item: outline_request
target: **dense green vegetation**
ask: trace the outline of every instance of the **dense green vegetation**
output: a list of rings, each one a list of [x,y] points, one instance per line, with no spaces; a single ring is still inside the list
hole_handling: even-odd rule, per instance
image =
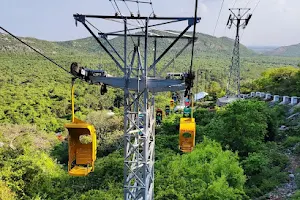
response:
[[[68,176],[66,167],[68,156],[67,143],[58,141],[54,133],[61,132],[67,134],[62,125],[69,121],[71,116],[70,93],[71,76],[27,50],[21,49],[12,41],[3,39],[8,36],[1,36],[0,44],[13,46],[12,51],[1,47],[0,60],[0,100],[0,199],[95,199],[114,200],[123,198],[123,143],[122,139],[123,129],[123,91],[110,88],[106,95],[100,96],[99,87],[77,80],[75,92],[75,106],[76,116],[93,124],[97,131],[98,144],[96,170],[87,177],[78,178]],[[197,124],[196,148],[191,154],[182,154],[178,149],[178,128],[180,115],[173,115],[163,120],[162,126],[156,128],[155,198],[160,200],[175,199],[181,200],[188,199],[247,199],[259,197],[269,192],[277,186],[287,181],[287,174],[285,170],[290,161],[283,150],[291,147],[296,155],[300,154],[299,121],[286,120],[287,107],[276,105],[271,107],[264,102],[254,101],[239,101],[213,112],[200,108],[195,113]],[[247,92],[254,90],[300,96],[299,86],[300,80],[299,70],[294,67],[276,68],[280,66],[296,66],[300,61],[294,58],[284,58],[257,56],[241,58],[243,90]],[[195,70],[202,69],[207,70],[195,84],[195,89],[209,91],[211,100],[224,95],[227,71],[230,61],[229,52],[232,41],[225,38],[219,39],[202,34],[198,45],[206,47],[198,51],[195,61]],[[51,54],[56,61],[67,68],[74,60],[89,68],[97,68],[99,64],[110,74],[115,75],[120,74],[115,65],[107,56],[97,57],[86,52],[97,52],[93,42],[88,39],[62,43],[50,43],[33,39],[31,43]],[[168,69],[174,72],[187,70],[189,66],[186,54],[177,59],[174,65]],[[168,103],[167,93],[156,95],[156,106],[162,108]],[[286,132],[278,131],[279,125],[286,125],[290,127]],[[158,64],[158,71],[171,57],[170,55]],[[67,50],[80,44],[85,52],[79,52],[80,48],[69,51]],[[107,109],[113,108],[115,116],[107,116]],[[253,54],[245,49],[244,53],[249,56]],[[60,53],[53,53],[53,49]],[[294,113],[300,112],[294,109]]]
[[[71,76],[43,59],[35,55],[9,54],[0,54],[1,61],[0,66],[2,72],[0,75],[0,96],[2,100],[0,103],[0,122],[19,124],[33,123],[45,130],[52,131],[61,131],[66,120],[70,118],[70,82]],[[107,109],[114,105],[114,100],[118,97],[122,97],[122,91],[109,88],[108,95],[100,96],[99,87],[87,84],[81,81],[77,81],[75,93],[76,97],[76,107],[77,115],[83,117],[92,111],[104,109]],[[204,75],[200,76],[195,86],[199,85],[198,90],[205,90],[217,96],[223,96],[225,89],[227,80],[225,75],[226,73],[224,66],[229,66],[229,61],[226,57],[217,59],[214,57],[205,57],[201,58],[196,58],[195,63],[196,69],[205,69],[210,70]],[[243,83],[247,84],[252,79],[259,76],[259,73],[265,69],[280,66],[280,64],[264,64],[266,63],[255,64],[256,61],[245,60],[243,63],[242,76],[244,77]],[[90,55],[81,55],[75,56],[67,55],[63,57],[53,57],[56,61],[67,68],[72,61],[77,61],[84,65],[92,68],[97,66],[101,62],[97,57]],[[111,74],[119,74],[114,64],[106,57],[101,60],[104,69]],[[188,69],[185,58],[181,57],[177,59],[172,71],[184,71]],[[164,107],[168,101],[163,96],[157,96],[157,106]],[[158,64],[159,69],[167,59]]]
[[[280,152],[280,147],[275,143],[278,142],[276,138],[278,134],[277,129],[279,123],[284,117],[281,107],[269,108],[264,102],[248,101],[239,101],[231,104],[224,110],[219,111],[214,118],[211,119],[209,123],[200,129],[201,132],[208,137],[220,142],[224,148],[233,150],[238,152],[243,167],[248,178],[246,185],[246,192],[249,196],[254,197],[262,195],[284,180],[286,176],[282,171],[286,166],[287,162],[287,157]]]
[[[276,94],[292,96],[300,96],[300,71],[298,68],[292,67],[280,67],[282,68],[277,68],[268,70],[263,73],[261,78],[257,80],[254,81],[251,87],[255,90],[260,91],[269,92],[273,94]]]

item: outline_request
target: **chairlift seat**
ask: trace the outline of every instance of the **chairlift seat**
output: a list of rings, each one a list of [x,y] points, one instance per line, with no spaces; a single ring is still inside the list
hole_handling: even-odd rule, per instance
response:
[[[74,117],[74,122],[65,124],[65,128],[67,128],[69,133],[68,139],[69,151],[69,155],[68,170],[70,175],[75,176],[87,176],[90,172],[94,171],[94,163],[96,159],[96,132],[94,126],[90,124],[80,120]],[[80,136],[88,134],[91,138],[91,142],[87,144],[80,143]]]
[[[76,166],[72,168],[69,172],[70,175],[73,176],[86,176],[92,171],[92,167],[88,167],[80,166],[76,165]]]

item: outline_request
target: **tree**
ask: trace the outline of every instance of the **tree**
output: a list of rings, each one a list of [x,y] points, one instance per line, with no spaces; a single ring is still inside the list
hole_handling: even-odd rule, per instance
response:
[[[243,189],[246,178],[243,173],[243,169],[239,165],[238,156],[230,151],[223,151],[221,145],[218,143],[205,138],[202,144],[197,145],[192,153],[183,155],[176,155],[172,157],[166,157],[162,160],[156,162],[156,176],[155,183],[156,199],[162,200],[165,199],[176,199],[181,200],[185,199],[189,200],[200,199],[247,199]]]
[[[298,68],[292,67],[278,67],[280,68],[275,68],[269,69],[262,73],[262,78],[256,80],[254,84],[256,84],[257,88],[256,89],[261,91],[268,92],[275,94],[295,96],[300,95],[300,92],[298,88],[299,84],[300,76],[299,77],[300,72]]]
[[[258,197],[263,195],[270,191],[281,183],[286,181],[287,175],[284,170],[288,162],[287,156],[283,154],[278,148],[277,144],[272,142],[268,142],[261,150],[256,152],[250,153],[248,157],[244,159],[241,163],[246,174],[248,178],[246,185],[246,193],[251,197]]]
[[[91,112],[91,113],[87,115],[87,122],[88,122],[94,125],[100,145],[99,144],[100,151],[100,155],[106,155],[119,148],[123,145],[122,141],[123,127],[123,119],[119,116],[109,116],[106,110],[102,110],[104,111],[99,111]]]
[[[213,119],[210,124],[206,127],[205,132],[206,135],[220,142],[224,147],[228,145],[233,151],[238,151],[240,155],[245,156],[250,152],[253,152],[258,149],[263,142],[265,137],[267,133],[268,122],[268,118],[267,116],[269,112],[267,107],[264,102],[252,101],[237,101],[228,105],[225,110],[219,112],[216,118]]]

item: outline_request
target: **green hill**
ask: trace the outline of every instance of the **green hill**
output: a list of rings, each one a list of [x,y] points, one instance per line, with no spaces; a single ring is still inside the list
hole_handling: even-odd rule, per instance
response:
[[[198,40],[196,42],[196,55],[203,53],[222,55],[231,55],[234,43],[232,39],[225,37],[218,38],[213,36],[201,33],[197,33]],[[101,46],[91,37],[81,39],[62,42],[57,42],[58,45],[80,51],[92,53],[97,53],[101,52]],[[122,53],[123,49],[123,37],[117,37],[110,40],[111,44]],[[166,46],[170,44],[175,39],[159,39],[158,46],[157,45],[158,51],[163,51]],[[242,44],[240,48],[241,52],[241,55],[245,56],[249,56],[256,55],[254,52]],[[178,52],[182,46],[186,44],[187,40],[181,39],[174,47],[171,51]],[[166,36],[171,34],[163,32],[157,31],[150,31],[153,33]],[[132,38],[128,38],[129,49],[131,52],[133,45]],[[104,40],[103,43],[107,48],[109,46]],[[133,38],[133,42],[137,43],[137,39]],[[152,42],[154,38],[149,38],[150,42]],[[185,52],[191,53],[189,48]],[[185,35],[192,35],[192,33],[190,32]],[[150,50],[154,47],[150,45],[149,50]],[[141,45],[143,42],[141,39]]]
[[[37,38],[24,37],[20,37],[21,40],[32,46],[42,53],[46,53],[48,55],[65,54],[65,55],[74,53],[77,51],[72,49],[56,44],[56,42],[52,42],[43,40],[35,39]],[[9,35],[7,34],[1,34],[0,32],[0,52],[13,53],[28,53],[33,52],[30,48],[21,43]]]
[[[287,46],[283,46],[271,51],[265,53],[265,55],[281,56],[292,57],[299,57],[300,55],[300,43],[298,44]]]
[[[83,54],[91,54],[104,52],[98,43],[91,37],[74,40],[59,42],[53,42],[32,38],[24,37],[20,37],[23,41],[36,48],[43,53],[47,53],[49,55],[62,54],[74,54],[78,53]],[[205,34],[197,33],[198,41],[197,39],[195,48],[196,55],[204,54],[215,55],[231,55],[234,43],[234,40],[224,37],[219,38]],[[6,34],[0,34],[0,52],[21,53],[28,53],[33,51],[28,48],[10,36]],[[123,37],[116,37],[110,40],[111,43],[122,55],[123,51]],[[171,44],[174,39],[167,39],[163,38],[158,40],[158,52],[162,52],[167,45]],[[256,55],[254,52],[243,45],[242,44],[240,48],[242,56],[249,56]],[[187,40],[182,39],[171,49],[171,53],[180,51],[178,50],[187,43]],[[136,45],[137,43],[137,38],[128,38],[128,45],[129,43],[128,51],[131,51],[133,48],[133,40]],[[157,31],[150,31],[153,33],[161,35],[172,35],[168,33]],[[106,47],[111,51],[112,51],[107,42],[101,39]],[[190,46],[184,53],[190,53]],[[149,45],[149,50],[153,50],[153,46]],[[149,38],[150,42],[152,42],[154,38]],[[190,31],[187,35],[193,35]],[[141,39],[141,45],[143,45],[143,41]]]

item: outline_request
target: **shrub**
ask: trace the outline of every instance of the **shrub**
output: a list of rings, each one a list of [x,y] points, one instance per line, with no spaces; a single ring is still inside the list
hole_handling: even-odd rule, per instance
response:
[[[287,137],[287,139],[283,142],[283,146],[287,148],[295,146],[296,144],[300,142],[300,137],[294,136],[291,136]]]
[[[246,198],[243,187],[246,180],[245,176],[243,174],[243,170],[239,165],[238,159],[237,155],[229,151],[223,151],[219,143],[206,139],[205,139],[203,143],[197,145],[193,152],[189,154],[179,155],[156,162],[156,176],[155,183],[156,199],[166,199],[170,198],[179,199],[240,199]]]
[[[270,191],[281,183],[287,181],[287,174],[283,171],[287,165],[289,159],[283,154],[282,154],[275,143],[268,143],[265,145],[263,145],[261,149],[257,152],[249,153],[248,157],[241,162],[246,175],[247,175],[248,179],[246,183],[246,193],[251,197],[258,197]]]
[[[16,194],[11,191],[9,187],[4,183],[6,182],[0,181],[0,199],[3,200],[15,200],[16,198]]]
[[[296,190],[296,191],[291,198],[291,200],[299,200],[300,198],[300,190]]]
[[[262,102],[252,101],[237,101],[228,105],[225,110],[221,110],[218,114],[205,129],[205,133],[207,136],[217,140],[224,146],[230,145],[229,146],[233,151],[238,151],[240,155],[245,156],[250,152],[257,150],[264,141],[265,136],[267,135],[268,119],[267,114],[268,112],[266,104]]]
[[[97,156],[105,156],[114,151],[120,148],[120,146],[123,146],[123,137],[122,139],[123,131],[123,121],[122,117],[118,116],[111,116],[107,115],[107,111],[103,110],[104,111],[91,112],[91,113],[87,115],[87,122],[93,124],[96,130],[97,136],[99,143],[98,151]]]

